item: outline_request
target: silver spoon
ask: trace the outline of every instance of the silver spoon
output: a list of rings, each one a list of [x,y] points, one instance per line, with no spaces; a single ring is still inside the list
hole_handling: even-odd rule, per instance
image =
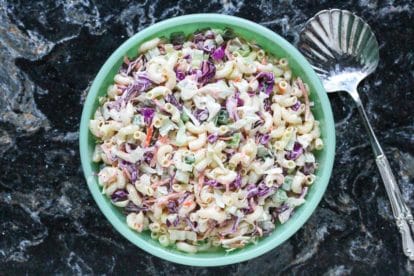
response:
[[[376,162],[386,189],[391,204],[394,217],[401,234],[404,253],[410,260],[414,260],[414,242],[411,231],[414,233],[414,222],[412,214],[402,198],[401,193],[386,157],[379,143],[369,122],[357,90],[358,84],[376,69],[379,61],[379,53],[378,44],[374,34],[368,24],[359,17],[348,11],[335,9],[321,11],[306,23],[300,36],[299,49],[305,55],[320,78],[327,92],[336,92],[343,91],[348,92],[355,102],[364,124],[368,132],[371,145],[376,158]]]

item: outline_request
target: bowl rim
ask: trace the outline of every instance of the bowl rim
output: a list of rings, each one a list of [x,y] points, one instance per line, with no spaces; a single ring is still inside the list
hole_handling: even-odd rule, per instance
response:
[[[313,213],[323,196],[330,179],[335,153],[335,127],[330,103],[326,92],[315,72],[302,54],[291,44],[279,35],[267,28],[249,20],[233,16],[211,13],[201,13],[180,16],[161,21],[140,31],[121,44],[106,61],[95,78],[86,98],[83,108],[80,126],[79,145],[82,166],[89,190],[102,213],[117,231],[132,243],[147,252],[162,259],[181,264],[193,266],[219,266],[232,264],[255,258],[273,249],[284,242],[300,229]],[[181,255],[165,249],[161,246],[155,246],[138,237],[132,233],[126,224],[117,217],[101,193],[96,182],[91,164],[91,158],[88,154],[88,140],[89,130],[88,126],[95,99],[98,95],[100,86],[116,62],[125,55],[128,50],[142,40],[156,33],[172,26],[193,23],[207,23],[205,22],[224,23],[241,26],[252,33],[259,33],[288,52],[291,58],[297,61],[302,69],[308,74],[309,82],[313,83],[316,89],[325,121],[326,134],[325,141],[326,159],[318,183],[318,193],[314,194],[312,198],[306,202],[307,207],[293,222],[288,230],[281,232],[278,236],[266,243],[258,244],[252,250],[246,251],[241,250],[234,254],[217,257],[196,258],[195,255]]]

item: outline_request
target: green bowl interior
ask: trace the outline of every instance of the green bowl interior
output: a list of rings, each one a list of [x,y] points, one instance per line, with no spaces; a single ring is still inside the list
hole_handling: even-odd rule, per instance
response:
[[[133,36],[114,52],[101,69],[92,86],[85,103],[82,116],[80,131],[80,149],[82,164],[89,188],[95,200],[102,211],[115,228],[130,241],[150,253],[162,258],[178,263],[197,266],[212,266],[223,265],[243,261],[265,253],[283,242],[296,232],[314,211],[322,196],[328,183],[333,163],[335,142],[333,118],[328,98],[319,80],[309,64],[296,49],[282,38],[265,28],[252,22],[235,17],[213,14],[199,14],[179,17],[161,22],[150,27]],[[98,165],[91,160],[95,144],[94,138],[88,130],[88,122],[92,117],[98,105],[98,97],[105,95],[107,87],[113,83],[113,79],[119,68],[125,55],[131,58],[137,56],[137,48],[143,42],[151,38],[163,36],[168,37],[173,32],[181,31],[187,34],[204,27],[218,28],[231,27],[237,35],[246,39],[255,41],[268,52],[278,57],[286,57],[295,76],[300,76],[309,85],[311,92],[311,99],[315,104],[312,111],[316,119],[320,121],[321,135],[325,143],[324,149],[318,152],[317,156],[320,167],[317,173],[317,179],[310,189],[305,204],[299,207],[289,221],[282,225],[278,225],[271,235],[262,239],[256,244],[252,244],[243,249],[227,253],[222,249],[190,255],[176,250],[170,247],[164,248],[156,241],[151,239],[148,231],[141,233],[137,233],[126,226],[125,217],[119,209],[110,203],[106,196],[101,193],[94,172],[98,172]]]

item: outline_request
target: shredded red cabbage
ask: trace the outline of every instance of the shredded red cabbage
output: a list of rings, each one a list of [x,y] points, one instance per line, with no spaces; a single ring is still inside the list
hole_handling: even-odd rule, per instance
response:
[[[254,204],[254,199],[252,198],[251,197],[249,201],[248,199],[248,208],[244,208],[240,210],[242,210],[244,214],[249,214],[254,212],[254,206],[251,204]]]
[[[145,72],[138,72],[140,73],[136,73],[134,78],[135,80],[132,84],[128,85],[129,86],[123,89],[122,90],[122,96],[117,98],[117,100],[110,104],[109,107],[119,111],[123,105],[125,105],[129,100],[133,98],[140,93],[145,91],[151,88],[152,84],[151,80],[150,80]]]
[[[291,207],[285,203],[283,204],[279,207],[275,208],[275,212],[278,214],[282,213]]]
[[[128,63],[128,68],[127,66],[126,74],[129,75],[132,71],[136,65],[141,59],[142,61],[142,57],[139,57],[137,58],[133,61]]]
[[[186,199],[190,194],[189,192],[186,192],[184,195],[177,200],[178,205],[181,205]]]
[[[167,227],[170,227],[172,224],[175,228],[179,223],[180,218],[178,216],[171,222],[167,219],[166,218],[166,223]]]
[[[270,187],[266,186],[264,182],[261,182],[258,186],[258,190],[257,195],[258,197],[262,197],[266,195],[272,191],[272,189]]]
[[[141,211],[145,211],[144,212],[149,210],[149,207],[144,205],[142,206],[138,206],[134,204],[134,203],[130,201],[124,209],[123,211],[127,214],[132,213],[137,213]]]
[[[271,102],[270,98],[265,98],[267,99],[264,99],[263,103],[264,109],[265,111],[270,112],[271,110]]]
[[[166,206],[167,206],[167,208],[170,214],[175,213],[179,212],[178,211],[178,206],[175,200],[169,200]]]
[[[235,221],[231,229],[231,233],[235,233],[237,230],[237,228],[241,220],[241,217],[237,216]]]
[[[172,192],[173,190],[172,188],[174,181],[176,173],[176,171],[175,171],[170,175],[169,186],[169,192]]]
[[[197,109],[196,111],[195,109],[194,115],[196,118],[198,120],[202,122],[207,120],[209,116],[209,113],[207,109]]]
[[[176,76],[176,77],[179,81],[183,80],[186,76],[185,72],[184,72],[180,70],[175,70]]]
[[[242,178],[240,173],[237,173],[236,179],[231,183],[230,182],[229,188],[231,188],[233,190],[240,188],[242,183]]]
[[[198,80],[200,79],[202,75],[202,71],[201,70],[196,68],[193,68],[189,70],[189,74],[195,79]]]
[[[255,122],[253,125],[253,129],[258,127],[262,125],[264,122],[262,119],[260,119],[256,121]]]
[[[227,231],[221,234],[224,236],[228,234],[232,234],[236,232],[237,230],[237,228],[241,220],[241,217],[237,216],[233,216],[235,217],[233,220],[233,224],[231,228]]]
[[[147,162],[145,163],[150,164],[151,160],[153,159],[154,155],[152,151],[148,151],[144,153],[144,162]]]
[[[259,91],[265,93],[266,95],[270,95],[273,89],[274,85],[274,74],[271,72],[260,72],[256,77],[259,83]]]
[[[205,181],[204,184],[209,186],[211,187],[218,188],[223,186],[221,184],[217,182],[218,181],[213,179],[209,179]]]
[[[187,225],[193,230],[191,231],[197,232],[198,232],[198,231],[195,224],[197,223],[195,222],[194,221],[194,225],[188,217],[185,218],[185,219],[187,223]]]
[[[256,196],[258,194],[259,190],[257,187],[253,187],[255,188],[250,188],[252,189],[248,190],[247,198],[250,198]]]
[[[238,118],[236,110],[238,103],[237,99],[233,96],[231,96],[226,99],[226,109],[228,113],[230,118],[234,120],[238,120]]]
[[[142,107],[144,108],[141,108],[140,112],[144,118],[144,122],[148,125],[150,125],[155,114],[155,110],[152,108],[146,107]]]
[[[285,158],[289,160],[296,160],[303,152],[303,148],[301,144],[297,142],[295,142],[294,145],[293,150],[286,153]]]
[[[304,187],[302,190],[300,195],[299,198],[304,198],[306,195],[308,191],[308,187]]]
[[[209,143],[213,143],[217,141],[218,139],[218,135],[214,133],[210,134],[209,134],[207,138]]]
[[[118,97],[115,101],[109,102],[108,107],[110,109],[116,109],[114,110],[119,111],[121,109],[122,103],[122,97]]]
[[[235,98],[237,103],[237,107],[243,106],[244,104],[243,98],[242,100],[240,97],[240,93],[238,90],[235,94]]]
[[[193,38],[193,42],[196,44],[200,42],[204,42],[205,38],[206,39],[202,32],[201,32],[194,34]]]
[[[120,189],[121,190],[116,190],[111,196],[111,200],[114,202],[119,202],[124,201],[128,199],[128,194],[126,190]]]
[[[214,78],[216,71],[215,65],[210,61],[206,60],[208,61],[203,61],[201,65],[201,76],[199,76],[197,80],[198,80],[199,83],[204,84],[208,82],[212,79]]]
[[[295,104],[291,106],[291,109],[295,111],[299,110],[300,106],[301,106],[301,102],[300,101],[296,101],[296,103]]]
[[[152,83],[148,76],[146,72],[139,72],[134,75],[135,82],[133,83],[135,90],[136,88],[139,92],[143,92],[149,89],[152,85]]]
[[[258,197],[262,197],[267,195],[273,191],[274,190],[269,187],[266,187],[260,190],[259,191],[257,195]]]
[[[138,177],[138,171],[136,165],[131,163],[124,160],[121,160],[118,164],[119,168],[124,169],[126,169],[129,173],[131,177],[131,182],[134,183],[135,183]]]
[[[269,134],[264,134],[260,137],[259,141],[261,144],[266,145],[267,145],[270,140],[270,138],[271,138]]]
[[[166,98],[166,101],[170,103],[176,107],[181,111],[183,110],[182,103],[181,105],[173,94],[168,94]]]
[[[213,59],[219,61],[217,60],[222,60],[224,58],[225,54],[225,45],[221,45],[223,46],[219,47],[216,49],[214,51],[211,55]]]
[[[176,50],[181,50],[183,46],[180,44],[178,45],[173,45],[173,48]]]
[[[313,174],[315,171],[315,165],[314,163],[306,162],[305,163],[303,167],[303,170],[302,170],[305,175]]]
[[[204,43],[205,39],[206,39],[204,35],[200,32],[200,33],[195,34],[193,38],[193,41],[196,45],[197,49],[202,50],[203,50]]]
[[[250,184],[247,188],[248,192],[247,197],[248,199],[256,196],[261,197],[262,197],[268,194],[273,191],[275,190],[271,188],[266,186],[264,183],[265,182],[262,182],[256,186],[254,184]]]

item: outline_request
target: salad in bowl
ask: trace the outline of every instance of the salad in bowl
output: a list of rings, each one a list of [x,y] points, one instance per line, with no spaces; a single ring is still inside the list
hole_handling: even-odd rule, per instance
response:
[[[95,167],[92,184],[125,224],[130,231],[140,235],[146,234],[152,244],[159,243],[159,249],[191,256],[221,252],[232,255],[258,245],[294,219],[296,210],[306,207],[308,195],[319,182],[320,160],[325,161],[323,154],[327,140],[332,142],[332,137],[327,137],[314,109],[321,101],[312,94],[317,93],[306,80],[306,74],[297,74],[290,64],[292,56],[270,53],[256,41],[240,35],[235,27],[229,26],[221,28],[213,26],[195,29],[191,32],[176,31],[143,40],[135,47],[135,54],[124,55],[111,79],[107,79],[86,123],[91,137],[90,158]]]

